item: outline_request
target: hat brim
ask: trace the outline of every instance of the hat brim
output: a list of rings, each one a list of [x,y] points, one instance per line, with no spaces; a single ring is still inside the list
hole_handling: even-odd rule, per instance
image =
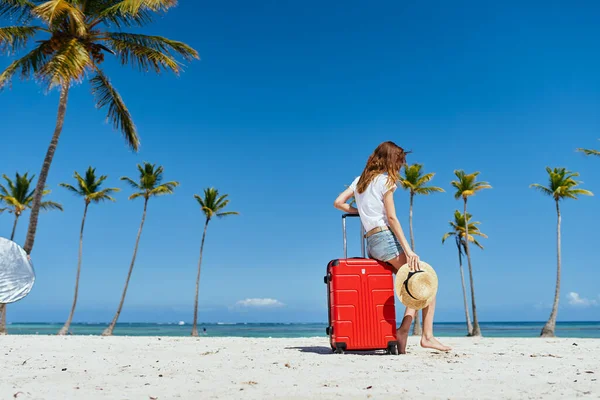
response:
[[[427,307],[434,299],[438,288],[438,278],[434,269],[428,264],[422,261],[419,264],[421,270],[431,275],[433,279],[434,290],[433,291],[434,295],[427,299],[423,300],[413,299],[406,291],[404,284],[410,272],[408,264],[403,265],[396,273],[395,284],[395,292],[400,301],[408,308],[416,310],[420,310]]]

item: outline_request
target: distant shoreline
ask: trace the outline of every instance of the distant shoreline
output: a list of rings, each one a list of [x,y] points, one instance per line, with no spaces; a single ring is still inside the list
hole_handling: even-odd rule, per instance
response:
[[[215,337],[278,338],[293,338],[326,337],[325,330],[327,323],[199,323],[198,328],[200,335]],[[192,324],[177,322],[171,323],[118,323],[114,334],[120,336],[159,337],[185,337],[190,336]],[[485,337],[530,338],[539,337],[544,321],[536,322],[487,322],[481,323],[482,333]],[[560,337],[585,338],[600,338],[600,322],[592,321],[557,323],[556,335]],[[62,326],[62,323],[25,323],[17,324],[13,323],[7,326],[9,335],[55,335]],[[442,337],[466,337],[466,327],[464,322],[456,323],[434,323],[436,335]],[[100,335],[107,324],[103,323],[73,323],[71,329],[72,334],[78,336],[93,336]]]

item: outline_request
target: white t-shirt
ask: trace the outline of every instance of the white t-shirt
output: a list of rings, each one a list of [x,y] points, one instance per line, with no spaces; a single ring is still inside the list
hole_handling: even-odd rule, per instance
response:
[[[358,176],[352,183],[350,187],[354,192],[357,207],[362,224],[366,232],[380,226],[388,226],[388,221],[383,201],[383,195],[390,190],[394,190],[398,187],[395,184],[390,187],[388,184],[388,174],[380,174],[371,182],[363,193],[359,194],[357,191],[357,185],[360,178]]]

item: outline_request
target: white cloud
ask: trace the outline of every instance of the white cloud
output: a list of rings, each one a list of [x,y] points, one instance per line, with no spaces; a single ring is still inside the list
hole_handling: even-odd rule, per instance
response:
[[[276,308],[285,306],[285,304],[276,299],[266,298],[250,298],[238,301],[236,304],[237,307],[252,308]]]
[[[568,295],[568,300],[570,305],[574,306],[585,307],[596,306],[600,303],[597,300],[593,299],[582,298],[578,293],[574,292],[570,292]]]

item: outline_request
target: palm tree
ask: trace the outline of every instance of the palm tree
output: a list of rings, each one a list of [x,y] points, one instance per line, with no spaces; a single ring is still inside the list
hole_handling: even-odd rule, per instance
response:
[[[175,181],[162,183],[164,167],[144,162],[143,165],[137,165],[139,173],[139,183],[127,177],[120,178],[137,191],[128,198],[131,200],[142,197],[144,200],[143,212],[141,221],[136,240],[133,254],[121,299],[116,313],[112,321],[102,334],[104,336],[108,336],[112,335],[122,309],[135,262],[139,244],[146,216],[148,202],[151,197],[172,194],[174,190],[180,184]]]
[[[428,195],[437,192],[444,192],[443,188],[432,186],[426,186],[434,177],[435,173],[431,173],[423,174],[422,168],[423,164],[414,164],[404,166],[404,176],[400,178],[400,184],[405,190],[409,190],[410,194],[409,225],[412,251],[415,251],[415,247],[413,229],[413,204],[415,195]],[[421,336],[422,332],[420,321],[417,311],[413,331],[413,335]]]
[[[21,175],[17,172],[14,181],[4,174],[3,177],[8,187],[0,184],[0,201],[8,207],[2,209],[2,211],[7,210],[15,215],[13,226],[10,238],[13,242],[15,235],[17,226],[19,219],[23,212],[32,207],[33,197],[33,190],[30,189],[34,176],[28,177],[28,173]],[[0,334],[6,334],[6,304],[0,304]],[[39,207],[43,210],[63,210],[62,206],[58,203],[50,201],[42,201]],[[51,191],[46,189],[42,192],[44,196],[48,195]]]
[[[74,176],[77,182],[77,187],[64,183],[59,184],[77,196],[83,197],[85,205],[83,215],[80,231],[79,249],[74,298],[70,313],[66,322],[57,334],[62,335],[66,335],[69,331],[70,326],[74,315],[78,296],[79,281],[81,268],[82,256],[83,235],[88,207],[91,203],[99,203],[103,201],[116,201],[109,195],[121,190],[117,188],[109,188],[101,189],[102,184],[108,178],[105,175],[97,177],[95,173],[96,170],[90,166],[87,170],[84,178],[75,171]]]
[[[464,215],[468,215],[467,210],[467,206],[468,198],[475,195],[478,192],[485,189],[491,189],[491,186],[486,182],[475,182],[480,172],[475,172],[471,174],[465,174],[465,172],[461,170],[454,171],[457,180],[450,183],[456,189],[455,196],[456,200],[462,198],[464,202]],[[473,318],[473,331],[472,336],[481,336],[481,331],[476,310],[476,306],[473,275],[471,257],[469,246],[469,240],[464,241],[464,247],[468,262],[470,283]],[[469,237],[469,225],[465,224],[465,237]]]
[[[2,176],[6,181],[8,188],[0,184],[0,200],[7,206],[6,210],[15,215],[15,217],[10,240],[14,240],[16,230],[19,218],[26,209],[31,209],[34,197],[34,191],[30,190],[31,184],[35,176],[28,177],[28,173],[21,175],[17,172],[14,181],[5,175]],[[42,210],[63,210],[62,206],[58,203],[51,201],[43,201],[40,206]],[[52,192],[46,188],[43,192],[44,197]]]
[[[547,187],[539,184],[532,184],[530,187],[537,189],[543,194],[552,197],[555,201],[557,216],[557,277],[555,289],[555,295],[552,310],[549,318],[541,332],[541,337],[554,337],[555,328],[560,294],[561,268],[561,226],[560,201],[567,199],[578,199],[579,195],[593,196],[593,193],[587,190],[576,188],[581,182],[574,179],[579,176],[579,173],[566,170],[566,168],[556,168],[552,169],[547,166],[546,170],[549,176],[549,183]]]
[[[592,155],[595,156],[600,156],[600,151],[592,149],[578,148],[577,151],[581,152],[588,156]]]
[[[443,244],[449,237],[454,236],[458,252],[459,263],[459,267],[461,279],[465,311],[468,336],[473,336],[473,328],[470,320],[467,296],[462,261],[463,250],[465,247],[465,233],[467,229],[469,232],[469,243],[470,241],[483,250],[483,246],[476,240],[474,236],[486,238],[488,237],[479,230],[478,226],[481,222],[471,222],[471,214],[467,214],[468,228],[465,227],[466,221],[463,214],[462,215],[457,209],[454,214],[454,221],[450,221],[451,231],[445,234],[442,239]]]
[[[42,194],[63,126],[70,88],[88,78],[98,108],[107,108],[107,118],[115,128],[122,132],[129,147],[135,151],[139,145],[138,135],[131,116],[123,100],[100,67],[106,54],[113,55],[120,64],[131,64],[143,71],[151,70],[159,73],[167,69],[179,75],[183,65],[176,58],[188,61],[198,58],[198,53],[186,44],[161,37],[122,32],[122,28],[143,26],[153,21],[154,14],[165,12],[177,4],[177,0],[0,0],[0,16],[15,22],[14,26],[0,28],[0,53],[10,55],[29,50],[24,56],[13,61],[0,75],[0,89],[10,85],[13,77],[18,74],[25,79],[34,79],[42,83],[46,90],[59,89],[60,95],[56,126],[44,160],[34,196],[26,242],[23,249],[30,254],[34,243]],[[27,49],[30,43],[34,44],[33,49]]]
[[[219,195],[219,191],[213,188],[204,189],[204,198],[196,194],[194,197],[199,204],[206,218],[204,228],[200,249],[200,254],[199,258],[196,285],[194,308],[194,313],[192,331],[191,335],[197,337],[198,335],[197,325],[199,288],[203,251],[208,225],[211,220],[214,216],[221,218],[231,215],[239,215],[239,213],[234,211],[223,212],[229,202],[227,194]]]

